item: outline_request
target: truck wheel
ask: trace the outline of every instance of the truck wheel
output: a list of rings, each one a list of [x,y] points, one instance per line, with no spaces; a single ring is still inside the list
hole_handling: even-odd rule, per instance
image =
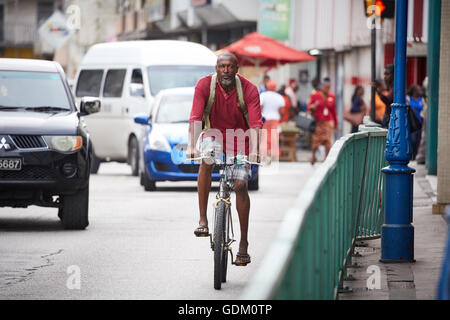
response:
[[[64,228],[70,230],[82,230],[86,228],[89,224],[88,219],[89,195],[89,185],[85,188],[80,190],[76,193],[72,195],[61,196],[62,200],[60,209],[58,214],[60,217]]]
[[[131,167],[131,172],[132,176],[138,176],[139,174],[139,148],[137,139],[134,137],[130,140],[129,144],[128,161],[128,162]]]
[[[92,150],[91,167],[90,173],[95,174],[97,174],[98,171],[101,163],[101,160],[97,157],[93,151]]]

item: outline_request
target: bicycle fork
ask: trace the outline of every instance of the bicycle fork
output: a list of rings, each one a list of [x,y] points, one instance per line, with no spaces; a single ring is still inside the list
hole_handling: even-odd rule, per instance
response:
[[[235,243],[234,237],[234,233],[232,221],[231,210],[231,204],[230,197],[229,194],[227,198],[223,197],[216,196],[216,201],[213,208],[217,209],[218,205],[220,202],[224,202],[227,209],[226,212],[227,217],[226,221],[227,221],[225,228],[226,228],[226,233],[225,231],[226,237],[224,247],[227,252],[230,252],[233,264],[234,264],[234,257],[232,251],[231,245],[234,241]],[[214,242],[212,236],[214,235],[210,233],[209,235],[210,241],[210,245],[213,252],[214,250]],[[230,233],[230,232],[231,230],[231,238],[227,238]]]

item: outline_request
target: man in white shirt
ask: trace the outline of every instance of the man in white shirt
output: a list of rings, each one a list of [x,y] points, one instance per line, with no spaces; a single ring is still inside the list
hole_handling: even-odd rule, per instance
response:
[[[260,94],[260,102],[262,110],[262,116],[265,121],[263,125],[261,144],[261,153],[266,156],[269,162],[273,158],[278,158],[279,154],[279,143],[278,126],[280,118],[280,109],[284,108],[285,102],[282,96],[276,92],[277,83],[273,80],[269,80],[266,85],[267,91]]]

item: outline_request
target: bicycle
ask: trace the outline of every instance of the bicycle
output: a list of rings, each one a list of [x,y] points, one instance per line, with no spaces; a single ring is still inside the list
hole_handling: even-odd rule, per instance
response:
[[[214,205],[215,210],[214,215],[214,231],[205,237],[209,236],[211,248],[214,253],[214,287],[217,291],[221,289],[221,284],[226,282],[228,255],[230,252],[232,264],[237,265],[233,259],[233,255],[231,245],[235,241],[232,221],[231,206],[231,190],[233,190],[234,182],[232,178],[232,166],[236,165],[240,166],[246,163],[252,165],[260,165],[260,163],[248,161],[246,156],[241,155],[229,157],[224,155],[225,161],[214,156],[214,152],[207,155],[203,155],[197,158],[187,159],[193,161],[200,161],[204,159],[211,159],[215,165],[219,166],[220,179],[219,186],[219,190],[216,196],[216,201]]]

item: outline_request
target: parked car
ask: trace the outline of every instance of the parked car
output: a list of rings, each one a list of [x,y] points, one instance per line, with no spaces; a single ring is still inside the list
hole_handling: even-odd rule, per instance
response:
[[[192,106],[194,92],[194,88],[178,88],[162,90],[156,97],[152,111],[150,115],[143,115],[135,117],[135,122],[142,125],[147,129],[141,144],[141,150],[143,150],[140,163],[140,181],[146,191],[152,191],[156,190],[156,181],[196,181],[198,176],[199,164],[192,163],[186,160],[186,151],[188,140],[189,117]],[[252,166],[252,176],[248,183],[249,190],[258,190],[259,185],[258,166]],[[217,168],[213,168],[212,179],[216,181],[220,180],[220,176]]]
[[[102,111],[86,120],[90,130],[94,152],[94,164],[92,168],[93,174],[97,172],[101,162],[110,161],[127,162],[131,167],[132,175],[138,176],[139,153],[138,142],[142,137],[142,129],[132,121],[136,114],[150,114],[153,98],[160,90],[169,88],[178,87],[194,86],[198,79],[214,71],[217,57],[211,50],[202,45],[185,41],[163,40],[148,40],[144,41],[127,41],[96,44],[89,49],[82,61],[76,78],[74,92],[77,99],[86,95],[99,97],[102,102]]]
[[[80,117],[100,111],[100,102],[97,98],[83,97],[78,111],[61,66],[55,62],[26,59],[0,59],[0,207],[26,207],[32,205],[59,208],[58,214],[65,229],[85,229],[88,225],[89,191],[89,182],[92,151],[89,136],[86,130],[86,125]]]

